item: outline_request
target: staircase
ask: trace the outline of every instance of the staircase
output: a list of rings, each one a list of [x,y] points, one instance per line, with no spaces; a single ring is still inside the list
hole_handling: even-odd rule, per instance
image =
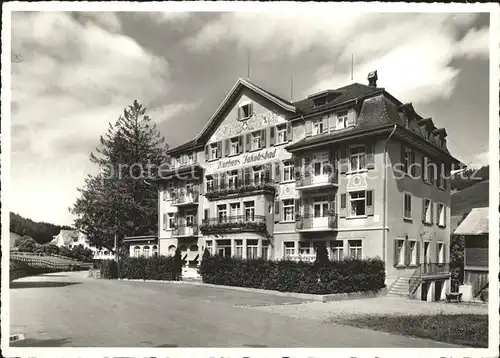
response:
[[[397,279],[392,285],[389,289],[387,296],[391,296],[408,297],[409,295],[410,284],[409,283],[409,277],[405,276],[401,276],[397,278]]]

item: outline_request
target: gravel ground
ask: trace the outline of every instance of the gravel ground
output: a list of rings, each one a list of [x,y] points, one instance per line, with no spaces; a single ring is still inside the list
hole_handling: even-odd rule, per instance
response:
[[[293,317],[314,319],[322,321],[342,321],[353,318],[358,318],[363,316],[384,315],[409,315],[432,314],[460,314],[464,313],[473,314],[488,314],[488,306],[485,304],[460,304],[440,302],[427,302],[407,299],[405,298],[381,296],[383,297],[326,302],[313,302],[291,305],[278,305],[257,307],[251,308]]]

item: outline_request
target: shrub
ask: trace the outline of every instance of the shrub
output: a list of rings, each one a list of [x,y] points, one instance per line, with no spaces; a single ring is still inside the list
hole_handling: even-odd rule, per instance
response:
[[[326,261],[313,263],[288,261],[268,261],[261,259],[246,260],[237,258],[216,257],[204,254],[199,271],[204,283],[256,288],[286,292],[292,292],[316,294],[327,294],[377,290],[385,287],[385,266],[383,261],[378,258],[360,260],[347,258],[340,261]]]
[[[181,279],[181,271],[175,257],[168,256],[156,256],[147,258],[143,257],[132,257],[124,258],[119,261],[119,267],[118,278],[151,280],[157,280],[176,281]]]
[[[101,278],[110,279],[117,279],[118,277],[118,269],[116,261],[112,260],[102,260],[99,265],[100,272],[101,274]]]
[[[314,260],[318,263],[327,263],[329,260],[328,253],[326,247],[327,246],[321,245],[316,247],[316,260]]]

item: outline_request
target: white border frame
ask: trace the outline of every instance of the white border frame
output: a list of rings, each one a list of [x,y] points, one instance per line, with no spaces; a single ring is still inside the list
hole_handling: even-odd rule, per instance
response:
[[[385,3],[376,2],[372,3],[335,3],[336,10],[372,12],[490,12],[490,106],[490,211],[489,221],[490,239],[489,258],[490,292],[499,292],[498,274],[499,242],[499,130],[498,85],[500,71],[498,66],[499,48],[499,4],[451,4]],[[11,63],[9,57],[11,50],[11,34],[10,23],[12,11],[48,11],[52,10],[67,11],[89,10],[98,11],[159,11],[167,9],[171,11],[230,11],[268,12],[277,10],[284,13],[302,8],[308,10],[316,6],[329,6],[325,4],[281,2],[275,3],[209,2],[145,3],[124,2],[35,2],[31,3],[13,2],[3,4],[2,50],[2,77],[5,85],[10,84]],[[498,355],[499,339],[499,296],[493,293],[489,300],[489,349],[462,348],[456,349],[445,349],[431,348],[422,350],[385,348],[381,349],[363,348],[252,348],[251,356],[280,357],[317,357],[346,356],[367,357],[392,355],[396,357],[403,355],[409,357],[476,356],[481,357]],[[9,323],[9,314],[4,307],[9,307],[8,270],[3,269],[2,274],[2,284],[3,288],[1,317],[2,331],[2,347],[5,356],[67,357],[96,356],[161,356],[166,354],[186,357],[203,356],[248,356],[248,348],[176,348],[172,349],[156,348],[14,348],[8,347],[10,330]],[[10,169],[10,145],[10,91],[1,91],[1,104],[4,115],[2,123],[2,168],[1,177],[3,189],[0,194],[3,206],[2,215],[3,228],[2,233],[2,247],[9,249],[9,234],[9,205]],[[2,266],[7,267],[9,259],[7,255],[2,255]]]

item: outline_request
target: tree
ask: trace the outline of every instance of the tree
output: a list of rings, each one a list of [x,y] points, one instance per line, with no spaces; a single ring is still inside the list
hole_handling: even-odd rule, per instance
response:
[[[37,242],[32,238],[26,235],[21,238],[18,246],[18,250],[21,252],[37,252]]]
[[[117,235],[118,247],[125,236],[146,235],[157,234],[157,189],[143,180],[157,177],[160,166],[167,161],[166,151],[168,147],[154,124],[146,113],[146,109],[135,100],[132,105],[125,109],[114,125],[110,123],[107,133],[100,138],[100,144],[95,153],[90,153],[90,161],[99,167],[99,174],[92,176],[88,176],[83,187],[79,189],[80,196],[70,211],[76,216],[75,227],[86,235],[91,244],[99,248],[105,247],[116,253],[112,248],[114,244],[114,235]]]
[[[183,262],[181,254],[181,250],[178,248],[177,248],[174,255],[174,273],[180,276],[182,275],[182,270]]]
[[[454,291],[459,291],[457,286],[463,283],[464,275],[464,256],[465,240],[464,236],[460,235],[455,235],[451,234],[450,243],[450,268],[452,285],[454,285]],[[462,215],[462,218],[458,221],[457,226],[465,219],[468,214],[468,211]]]

